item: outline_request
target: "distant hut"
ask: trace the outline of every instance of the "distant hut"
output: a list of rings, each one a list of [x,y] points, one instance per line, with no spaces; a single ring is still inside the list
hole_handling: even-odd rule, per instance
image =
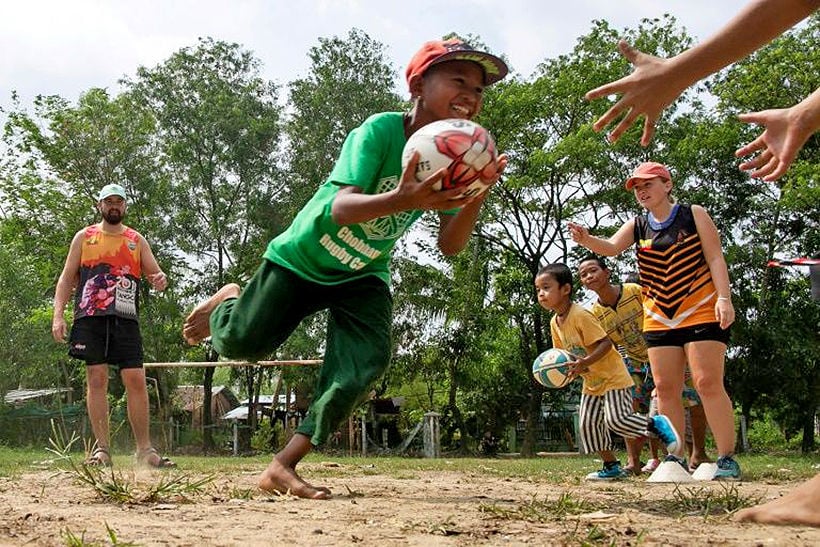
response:
[[[177,410],[183,412],[186,418],[190,420],[191,427],[195,429],[201,429],[203,420],[203,412],[204,390],[202,385],[182,385],[177,387],[174,393],[174,400]],[[228,387],[221,385],[212,387],[211,410],[211,415],[215,418],[222,416],[239,405],[239,400]]]

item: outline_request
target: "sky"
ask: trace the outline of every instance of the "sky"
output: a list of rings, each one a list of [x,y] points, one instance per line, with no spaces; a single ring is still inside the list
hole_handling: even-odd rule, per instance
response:
[[[578,37],[589,32],[594,19],[604,19],[617,29],[637,26],[642,18],[654,18],[670,12],[697,40],[706,38],[734,15],[748,0],[463,0],[451,3],[445,0],[421,0],[412,3],[387,0],[45,0],[13,1],[4,2],[0,15],[0,107],[9,108],[12,89],[18,91],[23,107],[30,105],[36,95],[57,95],[75,102],[82,93],[93,87],[107,88],[112,94],[120,90],[116,81],[125,76],[133,76],[139,66],[156,67],[182,47],[195,46],[199,36],[234,42],[251,51],[261,61],[263,77],[283,85],[309,73],[309,49],[317,45],[319,37],[346,37],[351,28],[359,28],[383,45],[397,72],[402,73],[409,59],[423,42],[452,32],[479,36],[494,53],[506,55],[514,71],[526,77],[532,74],[540,61],[571,51]]]

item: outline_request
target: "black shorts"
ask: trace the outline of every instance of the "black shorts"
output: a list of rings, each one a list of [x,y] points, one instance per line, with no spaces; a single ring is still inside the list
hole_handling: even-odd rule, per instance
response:
[[[691,342],[700,341],[716,341],[728,344],[730,337],[730,329],[721,329],[719,323],[715,322],[662,331],[654,331],[644,332],[643,335],[648,347],[656,347],[669,346],[682,347]]]
[[[141,334],[138,321],[114,316],[101,316],[97,317],[84,317],[75,321],[71,329],[69,344],[69,356],[85,361],[87,365],[108,364],[117,366],[121,369],[130,368],[140,368],[143,364],[143,354]]]

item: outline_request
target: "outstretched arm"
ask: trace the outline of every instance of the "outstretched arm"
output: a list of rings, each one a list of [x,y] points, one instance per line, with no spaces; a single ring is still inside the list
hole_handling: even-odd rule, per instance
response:
[[[784,109],[774,109],[738,115],[740,120],[747,123],[754,123],[765,127],[763,133],[750,143],[737,150],[734,155],[740,157],[759,152],[757,156],[740,164],[740,169],[751,172],[751,177],[760,178],[766,181],[774,181],[786,172],[800,149],[812,134],[820,130],[820,87],[808,97],[793,107]]]
[[[820,6],[820,0],[753,0],[720,30],[702,43],[667,60],[643,53],[621,40],[618,45],[622,54],[635,68],[628,76],[589,91],[585,96],[589,100],[616,94],[621,95],[620,99],[600,118],[593,124],[593,130],[600,131],[622,116],[621,120],[608,137],[611,142],[615,141],[641,116],[645,117],[641,144],[647,147],[654,133],[655,124],[662,111],[689,86],[754,51],[809,15]]]
[[[634,237],[634,219],[630,219],[612,236],[607,239],[592,236],[587,228],[577,223],[569,222],[568,226],[572,240],[593,252],[602,256],[615,256],[624,251],[627,247],[635,242]]]

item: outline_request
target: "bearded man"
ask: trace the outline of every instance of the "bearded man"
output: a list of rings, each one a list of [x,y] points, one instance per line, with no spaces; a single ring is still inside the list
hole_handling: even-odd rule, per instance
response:
[[[167,287],[167,279],[144,237],[135,230],[122,223],[127,210],[126,192],[119,184],[108,184],[100,191],[96,205],[102,216],[102,220],[77,232],[72,241],[66,261],[55,290],[52,335],[57,342],[65,342],[68,328],[64,315],[66,304],[75,289],[73,322],[69,339],[69,355],[86,362],[87,392],[87,410],[95,440],[93,448],[85,461],[86,465],[111,466],[108,390],[109,365],[118,367],[125,388],[128,416],[136,445],[136,456],[138,463],[157,468],[173,467],[174,463],[160,455],[152,446],[149,429],[149,404],[143,360],[143,350],[139,322],[139,288],[143,274],[154,289],[160,291]]]

